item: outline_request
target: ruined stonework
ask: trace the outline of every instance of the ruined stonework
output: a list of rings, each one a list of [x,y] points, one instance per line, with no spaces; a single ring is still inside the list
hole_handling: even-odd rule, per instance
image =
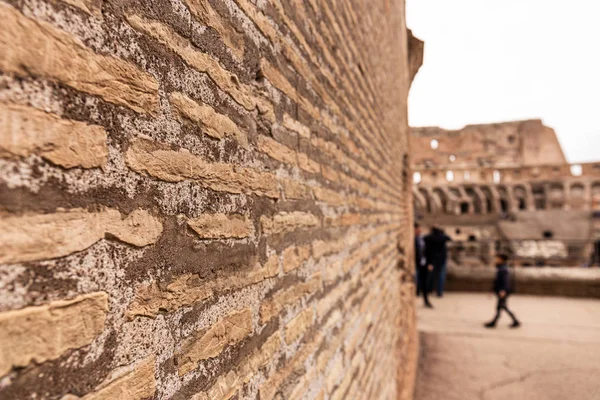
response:
[[[528,120],[482,125],[471,125],[457,131],[448,131],[438,128],[413,128],[411,139],[415,185],[413,190],[416,215],[426,225],[438,224],[455,240],[452,246],[453,264],[464,266],[488,265],[498,249],[512,254],[516,265],[580,266],[586,264],[600,264],[600,163],[568,165],[554,131],[537,120]]]
[[[4,0],[0,2],[0,393],[0,399],[300,399],[409,399],[412,395],[416,352],[411,253],[412,208],[406,100],[409,84],[423,56],[409,52],[403,0],[350,1],[332,0],[129,0]]]

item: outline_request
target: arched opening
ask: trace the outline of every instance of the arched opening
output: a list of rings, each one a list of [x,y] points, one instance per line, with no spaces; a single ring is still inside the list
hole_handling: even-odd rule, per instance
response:
[[[509,211],[509,203],[506,199],[502,198],[500,199],[501,211],[503,213],[508,213]]]
[[[519,211],[525,211],[527,208],[527,203],[526,199],[527,197],[527,193],[524,187],[520,186],[519,186],[514,189],[514,197],[517,203]]]
[[[448,209],[448,203],[449,199],[448,198],[442,189],[436,187],[433,191],[434,195],[438,195],[442,208],[442,213],[446,213]]]
[[[462,202],[460,205],[460,211],[462,215],[469,214],[470,209],[469,204],[468,202]]]
[[[488,212],[489,213],[491,213],[498,212],[497,208],[494,204],[494,197],[492,193],[490,188],[486,186],[482,186],[481,189],[485,197],[486,204]]]
[[[483,205],[481,200],[472,187],[467,187],[466,186],[465,191],[471,200],[471,204],[473,204],[473,210],[475,214],[482,214],[482,211]]]
[[[433,212],[432,209],[432,202],[426,189],[419,189],[419,192],[422,196],[425,201],[424,207],[423,207],[426,212],[430,214]]]

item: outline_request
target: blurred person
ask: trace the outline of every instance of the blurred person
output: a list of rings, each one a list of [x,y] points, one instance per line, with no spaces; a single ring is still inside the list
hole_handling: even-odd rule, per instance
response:
[[[508,261],[509,257],[505,254],[497,254],[495,259],[496,269],[496,276],[494,282],[494,291],[497,297],[497,301],[496,314],[493,320],[483,325],[487,328],[495,328],[497,322],[503,309],[511,318],[513,322],[510,326],[512,328],[517,328],[521,325],[514,314],[509,309],[507,305],[507,301],[512,289],[511,286],[510,274],[508,266]]]
[[[415,264],[417,287],[417,295],[418,297],[422,291],[425,307],[429,308],[433,308],[428,298],[428,286],[430,271],[430,266],[427,265],[425,254],[425,242],[422,235],[420,225],[416,222],[414,226],[415,238]]]
[[[425,236],[424,240],[425,244],[425,250],[426,262],[429,270],[432,271],[433,279],[429,279],[428,290],[431,291],[433,287],[433,282],[435,282],[436,289],[438,297],[443,297],[446,276],[448,251],[447,248],[447,242],[451,241],[451,238],[446,235],[439,227],[433,226],[429,235]]]

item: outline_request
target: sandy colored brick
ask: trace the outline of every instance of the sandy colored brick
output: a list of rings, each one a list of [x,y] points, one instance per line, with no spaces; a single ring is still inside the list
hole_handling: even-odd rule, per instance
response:
[[[22,76],[39,76],[54,80],[80,91],[98,96],[109,102],[124,106],[138,112],[147,113],[155,113],[158,103],[158,83],[152,76],[142,71],[132,64],[114,57],[96,54],[88,48],[78,39],[42,21],[36,21],[26,17],[12,7],[5,4],[0,4],[0,18],[3,22],[0,26],[0,70]]]
[[[136,139],[130,146],[126,154],[126,161],[129,167],[139,173],[146,173],[158,179],[170,182],[180,182],[186,180],[193,180],[205,187],[218,191],[253,194],[275,198],[279,198],[279,189],[276,177],[272,174],[223,163],[210,163],[184,149],[175,151],[158,143],[143,139]]]
[[[320,225],[320,221],[318,217],[309,213],[294,211],[296,212],[282,212],[271,217],[265,216],[261,217],[261,224],[264,232],[268,234],[279,234],[294,231],[300,229],[308,229],[316,227]]]
[[[253,235],[254,231],[254,227],[251,221],[245,216],[234,214],[230,215],[218,213],[216,214],[204,214],[197,218],[191,219],[187,223],[197,234],[200,238],[213,239],[234,238],[241,239]]]
[[[283,190],[287,199],[313,199],[311,187],[299,181],[292,179],[281,179],[280,182],[283,186]]]
[[[90,168],[104,166],[107,161],[108,154],[107,143],[107,134],[103,127],[95,125],[90,125],[80,122],[62,119],[55,115],[43,112],[28,106],[0,103],[0,157],[26,157],[32,154],[37,154],[55,164],[67,168],[77,167]]]
[[[334,206],[341,206],[346,205],[346,199],[344,195],[332,190],[326,188],[318,187],[313,187],[313,191],[315,198],[319,201],[325,202],[329,205]]]
[[[59,0],[65,3],[72,5],[82,10],[88,14],[93,15],[97,17],[101,16],[101,11],[102,5],[104,0]]]
[[[172,312],[186,306],[190,306],[212,296],[213,292],[211,285],[200,280],[197,275],[187,274],[176,279],[162,290],[156,282],[145,285],[140,285],[136,288],[135,297],[127,312],[129,317],[140,316],[144,316],[154,318],[161,312]]]
[[[211,400],[220,399],[224,400],[229,399],[235,395],[243,385],[249,382],[253,376],[261,368],[270,362],[281,347],[281,343],[279,333],[277,332],[270,337],[256,350],[246,359],[241,362],[238,368],[230,371],[219,377],[214,385],[206,391],[193,396],[191,400]]]
[[[308,308],[299,314],[286,325],[285,330],[285,337],[286,343],[291,344],[301,336],[304,334],[304,333],[312,324],[314,316],[314,312],[312,308]]]
[[[197,362],[218,356],[226,347],[236,344],[246,338],[252,332],[252,312],[249,308],[244,310],[230,314],[217,322],[209,328],[203,331],[194,334],[185,340],[176,356],[179,374],[181,376],[197,368]]]
[[[150,398],[154,396],[156,390],[155,369],[155,365],[156,361],[155,356],[150,356],[133,366],[128,368],[126,372],[99,389],[84,396],[81,400],[142,400]],[[75,396],[66,396],[60,400],[74,400],[79,398]]]
[[[293,118],[287,114],[284,114],[283,121],[283,126],[286,128],[295,132],[302,137],[308,139],[310,136],[310,129],[303,124]]]
[[[108,209],[98,212],[90,212],[80,209],[74,209],[67,211],[48,214],[40,214],[17,216],[5,216],[0,218],[0,263],[7,263],[24,262],[62,257],[86,249],[109,234],[127,243],[137,246],[145,246],[156,242],[162,231],[162,225],[160,221],[144,210],[137,210],[133,212],[126,218],[122,220],[121,215],[117,210]]]
[[[217,31],[221,39],[238,59],[242,60],[244,55],[245,46],[243,34],[232,28],[229,21],[221,16],[211,5],[210,2],[199,0],[185,0],[185,2],[195,18],[204,24],[213,28]]]
[[[219,113],[209,105],[199,103],[184,94],[179,92],[175,92],[170,95],[170,100],[172,105],[179,114],[195,123],[202,125],[205,129],[207,134],[212,137],[219,139],[229,136],[234,136],[242,146],[248,147],[248,140],[247,136],[238,125],[227,116]]]
[[[130,15],[125,18],[133,28],[150,36],[176,53],[187,63],[192,67],[200,71],[208,74],[223,91],[227,93],[236,101],[249,111],[254,110],[258,102],[253,93],[252,88],[239,82],[238,78],[232,73],[223,68],[217,61],[209,55],[202,52],[191,43],[188,39],[183,37],[178,34],[169,26],[157,21],[146,19],[137,15]]]
[[[192,306],[212,297],[216,293],[229,290],[236,290],[259,282],[277,276],[279,272],[279,262],[277,256],[272,256],[263,265],[256,263],[254,267],[247,271],[242,271],[208,280],[203,280],[194,274],[185,274],[178,277],[164,288],[156,282],[141,284],[136,287],[134,299],[127,311],[128,318],[142,316],[154,318],[163,312],[174,312],[183,307]]]
[[[58,358],[69,350],[75,349],[88,345],[103,331],[108,309],[108,296],[103,291],[80,296],[70,300],[52,302],[42,306],[37,306],[0,313],[0,370],[0,376],[6,375],[13,367],[25,367],[32,362],[41,363]]]
[[[261,305],[260,311],[261,323],[264,324],[274,317],[280,314],[284,307],[297,301],[305,296],[310,295],[318,291],[321,286],[321,276],[318,272],[307,281],[297,284],[276,293],[271,298],[264,301]]]
[[[307,154],[301,152],[297,154],[298,158],[298,166],[303,170],[309,173],[316,174],[320,172],[320,164],[310,158]]]
[[[283,271],[286,273],[298,268],[307,261],[310,257],[310,246],[293,246],[284,250],[282,255],[283,261]]]
[[[317,240],[312,243],[312,248],[313,258],[318,259],[329,254],[339,252],[346,248],[348,244],[348,240],[337,240],[329,241]]]
[[[297,166],[297,157],[295,151],[271,138],[267,137],[263,135],[260,135],[257,142],[258,148],[260,151],[268,155],[272,158],[281,162],[286,163],[293,166]]]

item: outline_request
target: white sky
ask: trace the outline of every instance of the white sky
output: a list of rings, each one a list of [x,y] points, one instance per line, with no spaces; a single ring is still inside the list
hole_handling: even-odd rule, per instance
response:
[[[467,124],[497,122],[522,119],[541,118],[545,124],[555,128],[569,162],[600,161],[600,0],[407,0],[407,24],[416,36],[425,41],[425,61],[413,84],[409,99],[410,125],[415,126],[438,126],[448,129],[457,129]]]

